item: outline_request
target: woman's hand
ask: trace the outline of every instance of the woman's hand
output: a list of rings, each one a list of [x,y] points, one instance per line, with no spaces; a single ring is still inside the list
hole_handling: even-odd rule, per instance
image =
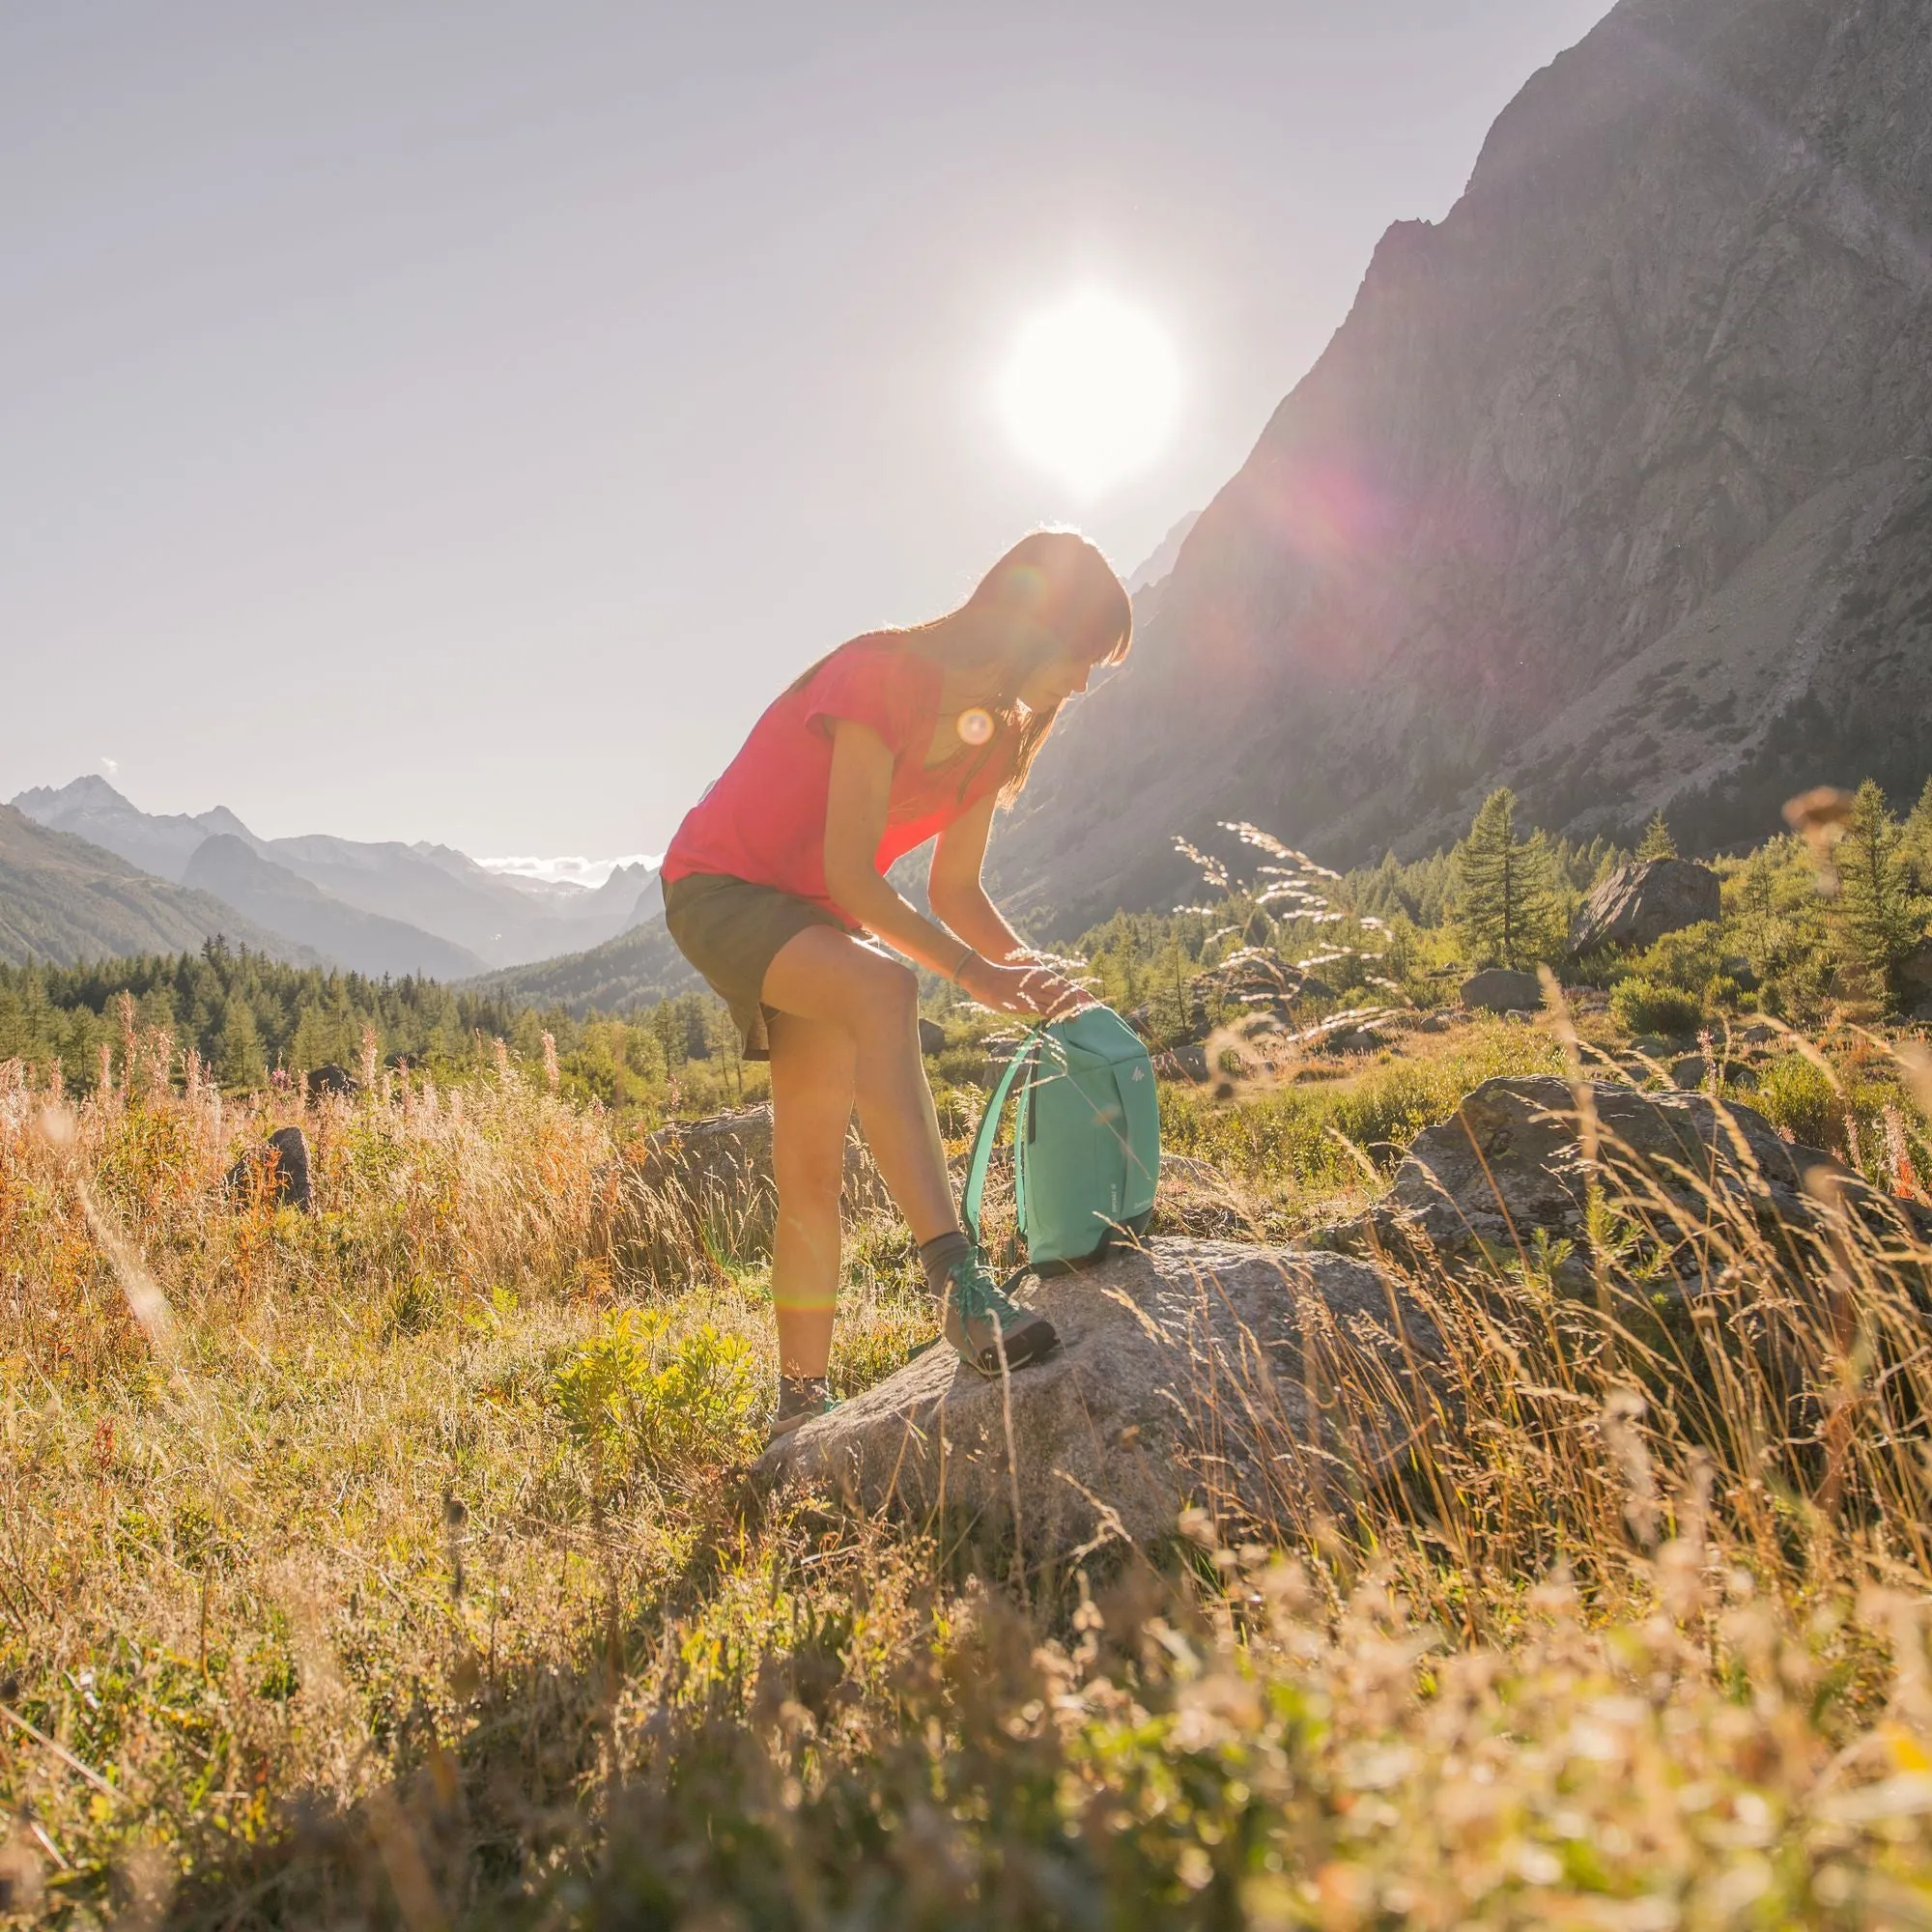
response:
[[[1053,1019],[1090,1001],[1084,989],[1043,966],[1028,963],[1002,966],[975,953],[955,981],[975,1000],[993,1010],[1021,1016]]]

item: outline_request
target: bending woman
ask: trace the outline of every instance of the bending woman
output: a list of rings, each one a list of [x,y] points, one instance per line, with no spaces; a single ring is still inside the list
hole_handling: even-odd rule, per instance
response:
[[[960,609],[926,625],[857,638],[809,668],[763,714],[737,756],[682,822],[663,863],[667,925],[683,953],[729,1006],[749,1058],[770,1059],[779,1216],[772,1273],[781,1359],[775,1439],[830,1406],[826,1380],[840,1269],[840,1203],[845,1139],[855,1100],[872,1156],[914,1235],[948,1340],[970,1366],[988,1376],[1038,1359],[1056,1342],[1052,1325],[1007,1296],[961,1229],[919,1043],[916,974],[875,941],[958,984],[984,1007],[1027,1017],[1050,1016],[1079,1000],[1078,988],[1037,962],[986,895],[980,874],[995,805],[1016,797],[1061,706],[1099,665],[1120,662],[1131,642],[1131,602],[1098,550],[1071,532],[1034,532],[1000,559]],[[884,878],[894,862],[936,836],[925,918]]]

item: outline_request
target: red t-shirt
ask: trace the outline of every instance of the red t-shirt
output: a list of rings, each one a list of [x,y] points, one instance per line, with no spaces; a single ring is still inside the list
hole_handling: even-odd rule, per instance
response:
[[[779,888],[850,919],[827,895],[822,864],[835,720],[850,720],[871,727],[894,753],[887,824],[875,859],[880,871],[952,824],[1003,782],[1009,761],[999,741],[928,769],[923,763],[937,727],[943,670],[937,663],[892,638],[863,637],[838,649],[803,688],[785,692],[762,715],[733,761],[683,819],[664,859],[661,876],[668,882],[695,874],[723,874]]]

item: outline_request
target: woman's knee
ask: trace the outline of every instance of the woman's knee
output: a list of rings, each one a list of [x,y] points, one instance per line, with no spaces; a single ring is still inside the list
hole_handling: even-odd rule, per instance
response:
[[[773,1167],[781,1216],[804,1220],[837,1218],[843,1182],[844,1139],[842,1132],[836,1146],[797,1145],[787,1147],[783,1136],[775,1137]]]
[[[916,1021],[920,989],[916,971],[900,962],[876,954],[864,969],[854,1019],[861,1028],[872,1031],[905,1031]]]

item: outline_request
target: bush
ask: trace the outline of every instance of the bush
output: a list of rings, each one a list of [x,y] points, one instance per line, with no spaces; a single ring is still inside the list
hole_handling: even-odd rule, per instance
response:
[[[1727,953],[1720,927],[1718,922],[1704,922],[1662,935],[1649,949],[1629,958],[1628,975],[1688,992],[1695,992],[1722,971]]]
[[[553,1376],[551,1398],[576,1439],[601,1461],[603,1469],[612,1477],[638,1463],[657,1473],[687,1474],[703,1465],[722,1463],[747,1448],[759,1390],[749,1345],[741,1336],[721,1332],[708,1319],[674,1336],[668,1311],[634,1309],[614,1313]]]
[[[1647,978],[1634,977],[1620,981],[1611,994],[1610,1009],[1617,1021],[1633,1033],[1676,1036],[1694,1034],[1705,1022],[1705,1009],[1697,996]]]
[[[1845,1104],[1827,1075],[1803,1055],[1793,1052],[1776,1059],[1762,1074],[1753,1103],[1778,1127],[1788,1130],[1797,1141],[1817,1148],[1833,1148],[1843,1141]]]

